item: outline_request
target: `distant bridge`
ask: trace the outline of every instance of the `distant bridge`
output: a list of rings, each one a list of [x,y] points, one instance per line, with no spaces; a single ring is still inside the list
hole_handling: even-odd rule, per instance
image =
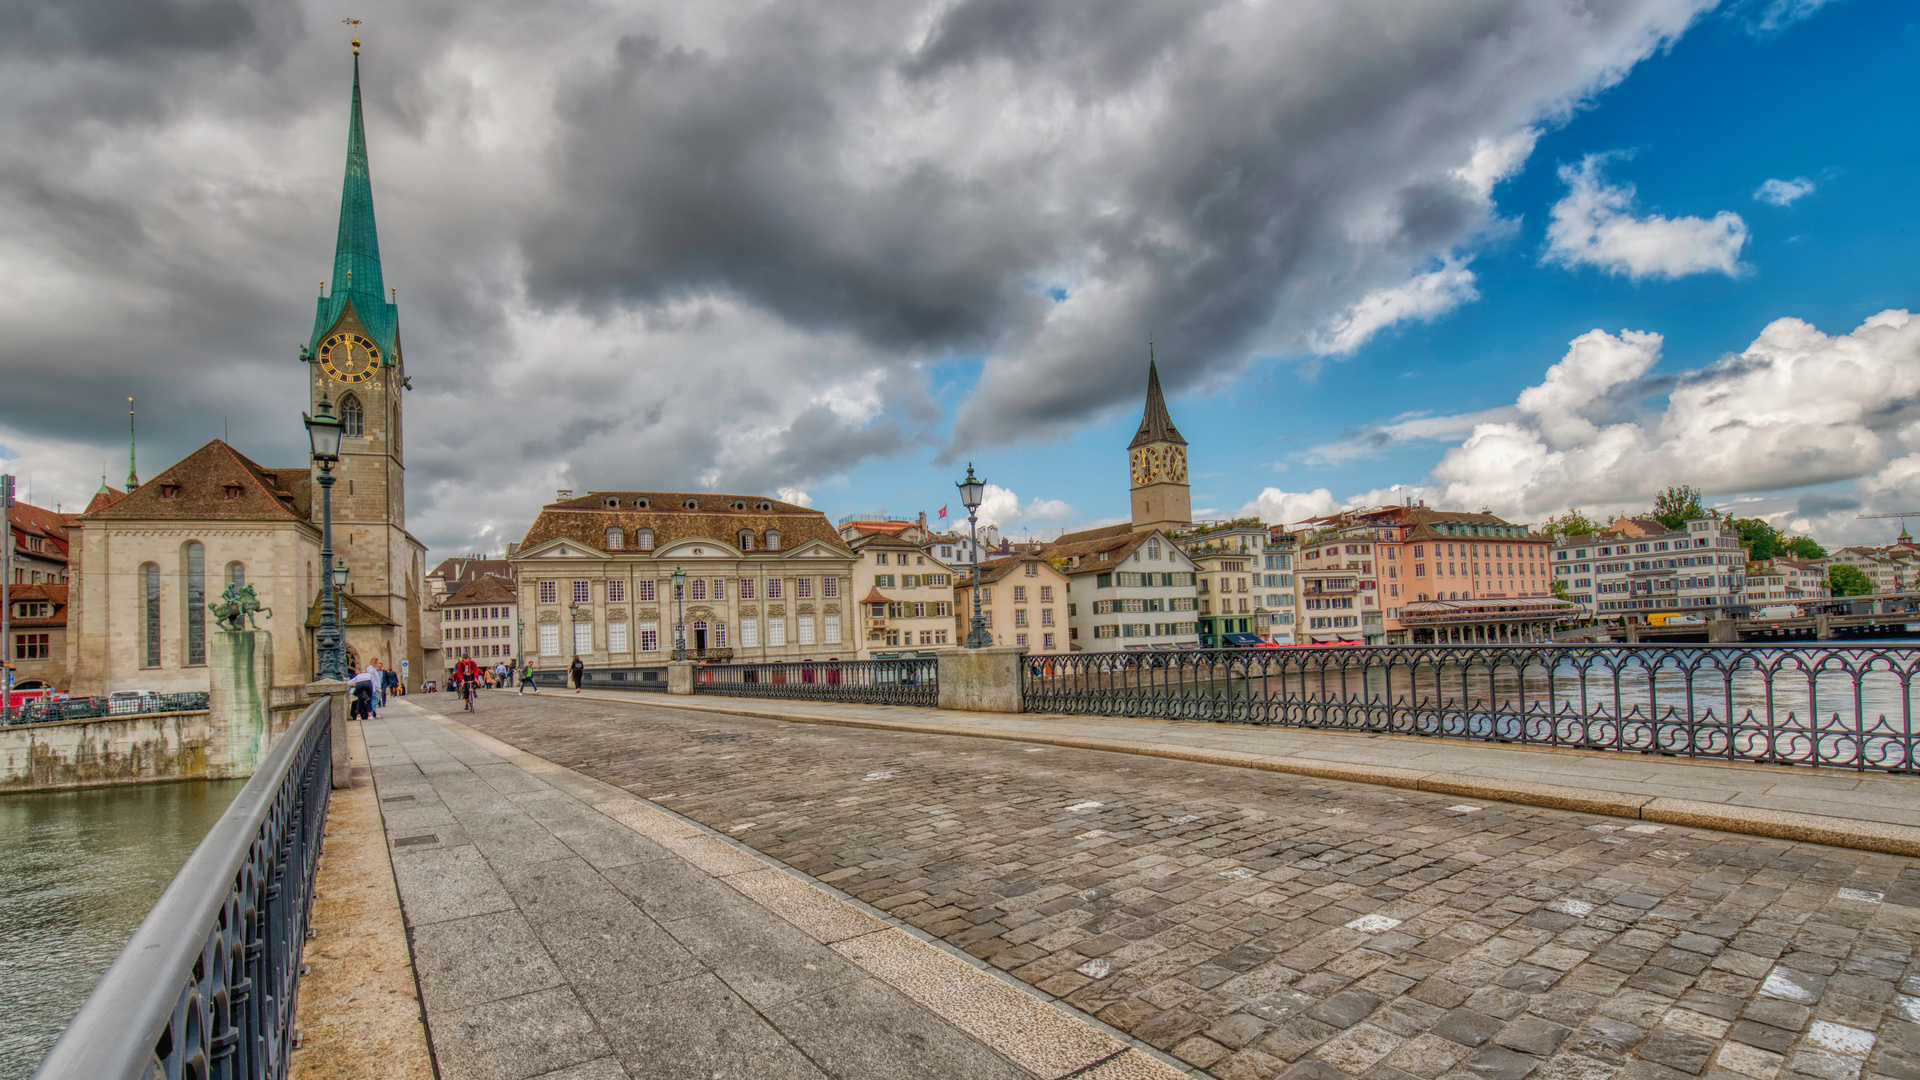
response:
[[[1760,643],[1857,639],[1920,638],[1920,591],[1904,591],[1793,602],[1811,613],[1801,617],[1778,619],[1710,619],[1703,623],[1657,626],[1635,623],[1593,625],[1555,634],[1556,642]]]

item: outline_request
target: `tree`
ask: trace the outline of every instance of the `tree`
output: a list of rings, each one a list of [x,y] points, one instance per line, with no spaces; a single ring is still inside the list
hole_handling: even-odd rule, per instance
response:
[[[1568,585],[1564,579],[1556,578],[1550,581],[1550,592],[1555,598],[1565,601],[1573,601]]]
[[[1804,559],[1823,559],[1828,554],[1825,548],[1810,537],[1804,536],[1796,536],[1786,541],[1780,548],[1783,553]]]
[[[1732,518],[1729,522],[1740,536],[1742,541],[1749,549],[1749,558],[1755,561],[1771,560],[1777,556],[1786,542],[1786,537],[1767,521],[1757,518]]]
[[[1570,536],[1591,534],[1599,531],[1599,527],[1576,508],[1571,508],[1563,515],[1547,518],[1538,531],[1544,536]]]
[[[1866,574],[1858,568],[1847,564],[1836,564],[1829,569],[1829,586],[1833,596],[1845,596],[1868,595],[1874,592],[1873,584]]]
[[[1652,516],[1669,529],[1677,530],[1683,528],[1688,520],[1708,516],[1701,503],[1701,492],[1690,485],[1669,486],[1655,498]]]

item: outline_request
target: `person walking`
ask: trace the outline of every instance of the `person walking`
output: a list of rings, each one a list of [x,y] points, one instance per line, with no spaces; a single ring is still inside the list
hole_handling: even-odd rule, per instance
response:
[[[374,678],[371,669],[363,669],[353,674],[348,681],[352,698],[351,718],[362,720],[373,718],[373,696]]]
[[[569,667],[569,671],[576,694],[580,693],[584,675],[585,664],[576,653]]]
[[[531,660],[526,660],[520,672],[519,689],[519,694],[525,694],[530,686],[536,695],[539,689],[534,679],[534,669]]]

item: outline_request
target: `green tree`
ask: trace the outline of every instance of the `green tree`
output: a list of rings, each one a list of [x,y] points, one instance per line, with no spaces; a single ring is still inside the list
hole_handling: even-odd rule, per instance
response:
[[[1563,515],[1550,517],[1541,525],[1539,532],[1546,536],[1569,536],[1590,534],[1599,531],[1599,527],[1576,508],[1571,508]]]
[[[1669,486],[1655,498],[1652,516],[1668,528],[1677,530],[1684,527],[1686,520],[1708,516],[1701,503],[1701,492],[1690,485]]]
[[[1781,546],[1781,551],[1785,554],[1804,559],[1824,559],[1828,554],[1825,548],[1809,536],[1796,536],[1784,542]]]
[[[1787,538],[1768,522],[1758,518],[1732,518],[1729,522],[1740,536],[1742,541],[1749,549],[1749,558],[1756,561],[1772,560],[1781,552]]]
[[[1556,578],[1550,581],[1550,592],[1555,598],[1565,601],[1572,601],[1572,596],[1565,580]]]
[[[1874,592],[1873,583],[1864,572],[1855,566],[1840,564],[1831,567],[1829,571],[1829,584],[1833,596],[1845,596],[1868,595]]]

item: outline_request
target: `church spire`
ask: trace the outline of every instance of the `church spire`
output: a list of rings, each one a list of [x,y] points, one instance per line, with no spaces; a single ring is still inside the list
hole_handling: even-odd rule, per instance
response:
[[[350,308],[379,346],[386,366],[398,364],[398,321],[396,304],[390,300],[383,277],[375,219],[362,101],[359,43],[355,38],[348,135],[333,271],[317,304],[316,320],[308,346],[312,351]]]
[[[1129,445],[1129,450],[1152,443],[1170,443],[1183,446],[1188,443],[1174,425],[1166,406],[1157,371],[1157,364],[1153,356],[1153,342],[1149,341],[1150,359],[1146,403],[1142,421],[1137,433]]]
[[[135,442],[135,420],[134,399],[129,396],[129,471],[126,490],[130,492],[139,487],[139,482],[137,476],[137,462]]]

